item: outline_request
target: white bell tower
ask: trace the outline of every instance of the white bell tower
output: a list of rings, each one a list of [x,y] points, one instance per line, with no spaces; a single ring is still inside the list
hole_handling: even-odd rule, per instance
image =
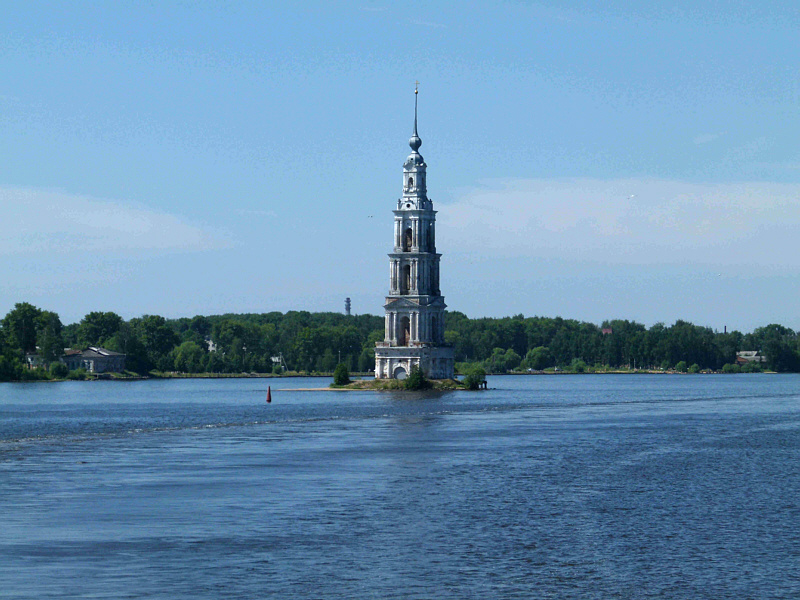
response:
[[[403,193],[394,211],[394,251],[389,255],[390,277],[389,295],[385,299],[385,340],[376,344],[376,378],[405,378],[413,367],[419,367],[428,378],[437,379],[453,378],[454,372],[454,350],[444,342],[444,311],[446,307],[439,288],[439,266],[441,254],[436,253],[435,220],[436,211],[427,195],[426,164],[419,150],[422,142],[417,133],[417,107],[418,89],[415,89],[415,107],[414,130],[409,142],[412,151],[403,165]]]

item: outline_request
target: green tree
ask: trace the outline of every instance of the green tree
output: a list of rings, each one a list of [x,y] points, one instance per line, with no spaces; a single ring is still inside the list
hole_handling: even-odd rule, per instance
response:
[[[375,361],[374,346],[372,349],[366,348],[359,354],[358,361],[358,371],[363,373],[364,372],[368,372],[373,370],[375,365]]]
[[[206,351],[196,343],[191,341],[184,342],[175,349],[175,354],[173,364],[175,370],[180,372],[191,373],[197,373],[202,371],[204,367],[205,357]]]
[[[85,380],[87,377],[87,372],[84,368],[80,368],[69,372],[66,379],[73,380]]]
[[[404,383],[405,390],[419,391],[420,390],[428,389],[431,384],[425,377],[421,369],[417,366],[413,366],[409,374]]]
[[[512,348],[508,348],[505,354],[504,366],[508,370],[512,370],[516,369],[521,365],[522,359],[518,353]]]
[[[332,348],[326,348],[324,353],[320,358],[319,371],[327,372],[331,372],[336,368],[338,368],[336,357],[331,349]]]
[[[20,350],[16,350],[7,342],[4,330],[0,329],[0,381],[10,381],[19,380],[23,369],[22,354]]]
[[[112,312],[102,312],[96,311],[91,312],[84,316],[79,325],[78,341],[83,347],[96,346],[104,346],[108,340],[117,334],[123,322],[122,317]]]
[[[64,345],[62,333],[62,325],[58,315],[56,313],[48,311],[42,311],[37,320],[37,341],[41,358],[46,365],[58,360],[63,355],[64,349]]]
[[[538,346],[528,351],[525,358],[525,363],[527,367],[536,370],[542,370],[548,367],[554,366],[552,356],[548,348],[543,346]]]
[[[334,385],[341,386],[346,385],[350,383],[349,373],[347,368],[344,363],[339,363],[336,367],[334,374]]]
[[[688,369],[688,372],[691,373],[695,374],[700,372],[700,367],[697,363],[693,363]]]
[[[584,373],[588,366],[583,360],[575,358],[570,365],[570,369],[576,373]]]
[[[189,330],[194,332],[202,338],[210,335],[213,327],[209,319],[205,316],[197,315],[191,319],[188,328]]]
[[[123,322],[116,334],[105,342],[105,347],[113,351],[126,354],[126,370],[138,373],[145,373],[153,368],[147,355],[147,351],[140,337],[136,325],[136,319],[131,322]]]
[[[762,371],[760,363],[753,361],[741,365],[741,371],[744,373],[758,373]]]
[[[486,361],[486,366],[491,372],[498,373],[505,373],[508,369],[506,362],[506,350],[499,347],[493,349],[492,353]]]
[[[777,324],[771,324],[753,331],[753,336],[761,339],[761,347],[769,365],[774,370],[780,372],[794,372],[800,370],[800,357],[797,351],[797,337],[794,331],[790,329]]]
[[[144,347],[147,357],[147,365],[149,370],[155,367],[165,371],[170,370],[172,366],[172,359],[169,354],[179,341],[178,336],[162,316],[155,315],[144,315],[135,325],[139,337]]]
[[[205,371],[212,373],[218,373],[223,372],[224,366],[225,368],[224,362],[220,355],[216,352],[209,352],[207,358],[205,366]]]
[[[688,367],[686,361],[679,361],[675,366],[675,370],[679,372],[684,373],[688,372]]]
[[[26,302],[14,304],[15,306],[5,317],[2,322],[3,328],[6,333],[8,343],[14,348],[18,349],[25,353],[35,352],[36,348],[38,325],[38,321],[42,311],[36,307]]]
[[[484,369],[477,365],[468,369],[465,375],[463,382],[468,389],[473,390],[477,390],[486,380],[486,373]]]
[[[60,362],[54,362],[50,365],[49,372],[51,377],[55,379],[62,379],[66,377],[69,372],[69,370],[65,364]]]

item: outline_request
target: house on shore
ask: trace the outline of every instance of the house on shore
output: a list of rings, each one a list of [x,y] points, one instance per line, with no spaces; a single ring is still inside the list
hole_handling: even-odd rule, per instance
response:
[[[26,366],[30,369],[37,368],[45,366],[42,357],[37,353],[33,353],[29,352],[25,354],[25,360]]]
[[[119,373],[124,371],[126,355],[99,347],[90,347],[86,350],[82,350],[68,349],[60,359],[70,370],[74,370],[82,368],[91,373],[115,372]]]
[[[743,365],[754,362],[757,363],[766,363],[766,356],[761,355],[759,351],[741,351],[736,353],[736,364]]]

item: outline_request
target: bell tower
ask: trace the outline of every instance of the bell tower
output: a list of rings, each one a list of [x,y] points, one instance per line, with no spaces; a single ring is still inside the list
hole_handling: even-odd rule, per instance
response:
[[[441,254],[436,253],[435,216],[432,201],[427,197],[426,164],[419,150],[422,143],[417,131],[417,109],[418,89],[415,89],[415,107],[414,130],[409,142],[411,152],[403,166],[403,193],[394,212],[394,235],[393,252],[389,254],[390,277],[389,294],[386,298],[385,311],[385,340],[376,344],[376,378],[405,378],[413,367],[419,367],[428,378],[439,379],[453,378],[454,372],[454,350],[444,342],[444,311],[446,307],[439,288],[439,266]]]

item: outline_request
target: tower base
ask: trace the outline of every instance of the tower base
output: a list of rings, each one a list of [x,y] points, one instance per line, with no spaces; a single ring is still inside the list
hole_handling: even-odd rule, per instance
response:
[[[427,379],[452,379],[454,375],[454,348],[447,346],[413,346],[409,347],[377,345],[375,351],[376,364],[375,369],[375,379],[403,379],[407,377],[413,367],[419,367]]]

